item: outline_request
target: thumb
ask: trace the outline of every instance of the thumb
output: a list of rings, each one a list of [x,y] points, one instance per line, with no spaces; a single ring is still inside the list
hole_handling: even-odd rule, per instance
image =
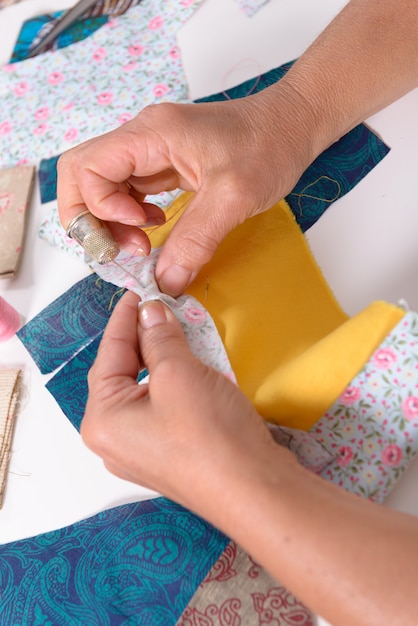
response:
[[[150,381],[157,366],[173,364],[177,368],[179,361],[190,360],[194,359],[191,352],[181,326],[179,322],[168,306],[157,300],[153,300],[140,304],[138,317],[139,321],[138,333],[142,360],[150,372]]]
[[[161,291],[174,297],[179,296],[193,280],[203,265],[210,261],[219,245],[225,236],[246,217],[244,207],[239,204],[237,194],[227,193],[218,184],[215,191],[206,194],[203,189],[197,193],[195,197],[173,228],[164,245],[157,263],[155,275]]]

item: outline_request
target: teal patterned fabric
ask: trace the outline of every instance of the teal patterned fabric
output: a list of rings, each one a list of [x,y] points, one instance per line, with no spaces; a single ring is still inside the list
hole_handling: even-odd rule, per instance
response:
[[[205,521],[165,498],[157,499],[126,505],[105,511],[93,517],[62,529],[0,546],[0,624],[7,626],[113,626],[119,625],[156,626],[174,626],[201,582],[230,541]]]
[[[57,197],[57,163],[60,155],[57,155],[50,158],[41,160],[38,169],[38,176],[41,199],[41,203],[47,203],[56,199]]]
[[[81,350],[62,367],[47,383],[46,387],[51,394],[55,399],[63,412],[75,428],[79,431],[86,407],[88,396],[88,373],[95,360],[103,333],[101,333],[88,344],[85,348]]]
[[[88,383],[87,381],[88,373],[95,360],[103,332],[88,344],[85,348],[81,350],[62,367],[47,383],[46,387],[51,394],[55,399],[63,412],[75,428],[79,431],[84,414],[88,396]],[[148,376],[148,370],[144,369],[140,371],[137,380],[139,382]]]
[[[92,274],[79,281],[42,311],[19,330],[17,335],[29,352],[42,374],[52,372],[70,359],[79,351],[102,333],[113,310],[124,290],[99,278],[96,274]]]

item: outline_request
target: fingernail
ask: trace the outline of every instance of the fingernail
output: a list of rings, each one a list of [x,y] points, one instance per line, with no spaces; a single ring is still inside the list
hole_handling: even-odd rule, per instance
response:
[[[166,220],[165,221],[165,217],[161,216],[163,217],[154,217],[150,218],[144,223],[139,225],[140,228],[145,228],[155,226],[160,226],[164,224]]]
[[[162,302],[155,300],[139,304],[139,319],[141,327],[146,330],[158,325],[166,323],[168,320],[166,308]]]
[[[154,226],[159,226],[165,223],[165,217],[150,217],[145,223],[140,220],[136,219],[126,218],[128,219],[121,218],[120,217],[118,221],[122,224],[126,225],[135,226],[139,228],[144,228]]]
[[[182,266],[176,265],[172,265],[165,270],[158,281],[161,291],[167,294],[175,297],[181,294],[188,285],[191,279],[191,272]]]
[[[141,220],[140,220],[136,218],[118,218],[118,222],[125,225],[140,227],[141,225]]]
[[[144,257],[148,256],[148,253],[143,249],[142,244],[140,245],[134,242],[130,242],[122,244],[123,251],[132,256],[144,256]]]

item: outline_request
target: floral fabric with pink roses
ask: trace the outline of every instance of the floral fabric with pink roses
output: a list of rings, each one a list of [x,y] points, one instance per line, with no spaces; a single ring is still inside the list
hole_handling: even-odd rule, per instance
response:
[[[371,357],[360,372],[325,414],[309,431],[334,457],[333,461],[320,472],[323,477],[348,490],[364,497],[380,502],[384,500],[415,455],[418,449],[418,315],[414,312],[408,312]]]
[[[138,294],[142,300],[159,299],[167,304],[180,322],[182,326],[193,354],[204,363],[218,370],[236,383],[236,380],[223,345],[211,316],[201,304],[193,297],[186,295],[182,295],[176,299],[160,292],[155,279],[155,267],[160,251],[157,247],[147,258],[130,256],[122,252],[117,259],[119,266],[113,263],[106,265],[100,265],[92,260],[90,267],[104,280],[120,287],[126,288]]]
[[[188,88],[176,39],[176,33],[180,27],[193,13],[202,0],[143,0],[140,5],[133,7],[125,14],[111,20],[85,40],[56,51],[52,51],[24,61],[4,66],[0,69],[0,168],[10,167],[23,162],[32,162],[55,155],[83,141],[119,126],[133,117],[146,105],[163,101],[189,101]]]

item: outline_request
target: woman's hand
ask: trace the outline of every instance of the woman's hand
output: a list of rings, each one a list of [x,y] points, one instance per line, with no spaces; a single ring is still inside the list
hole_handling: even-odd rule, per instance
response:
[[[268,90],[244,99],[217,103],[187,104],[160,104],[145,108],[134,120],[111,132],[82,144],[63,155],[58,162],[58,203],[61,221],[64,227],[87,206],[92,213],[107,222],[119,243],[133,252],[148,255],[151,246],[141,226],[163,223],[165,215],[159,208],[144,201],[146,195],[178,188],[195,192],[195,197],[169,236],[157,264],[156,277],[162,290],[176,297],[183,291],[203,265],[210,260],[220,242],[236,226],[251,216],[267,209],[289,192],[313,157],[308,138],[308,123],[301,120],[302,105],[294,101],[299,97],[283,86],[279,89],[276,85],[273,93]]]
[[[288,451],[280,448],[273,440],[264,422],[238,388],[225,377],[197,360],[190,351],[180,325],[168,307],[156,300],[141,305],[138,312],[138,296],[128,292],[117,306],[106,328],[96,361],[89,374],[89,397],[81,429],[82,438],[90,448],[102,457],[109,470],[121,477],[158,491],[224,527],[226,521],[218,515],[228,515],[235,496],[252,483],[257,473],[262,476],[269,471],[268,458],[282,451],[296,466],[296,461]],[[139,369],[145,366],[149,369],[149,384],[136,383]]]

